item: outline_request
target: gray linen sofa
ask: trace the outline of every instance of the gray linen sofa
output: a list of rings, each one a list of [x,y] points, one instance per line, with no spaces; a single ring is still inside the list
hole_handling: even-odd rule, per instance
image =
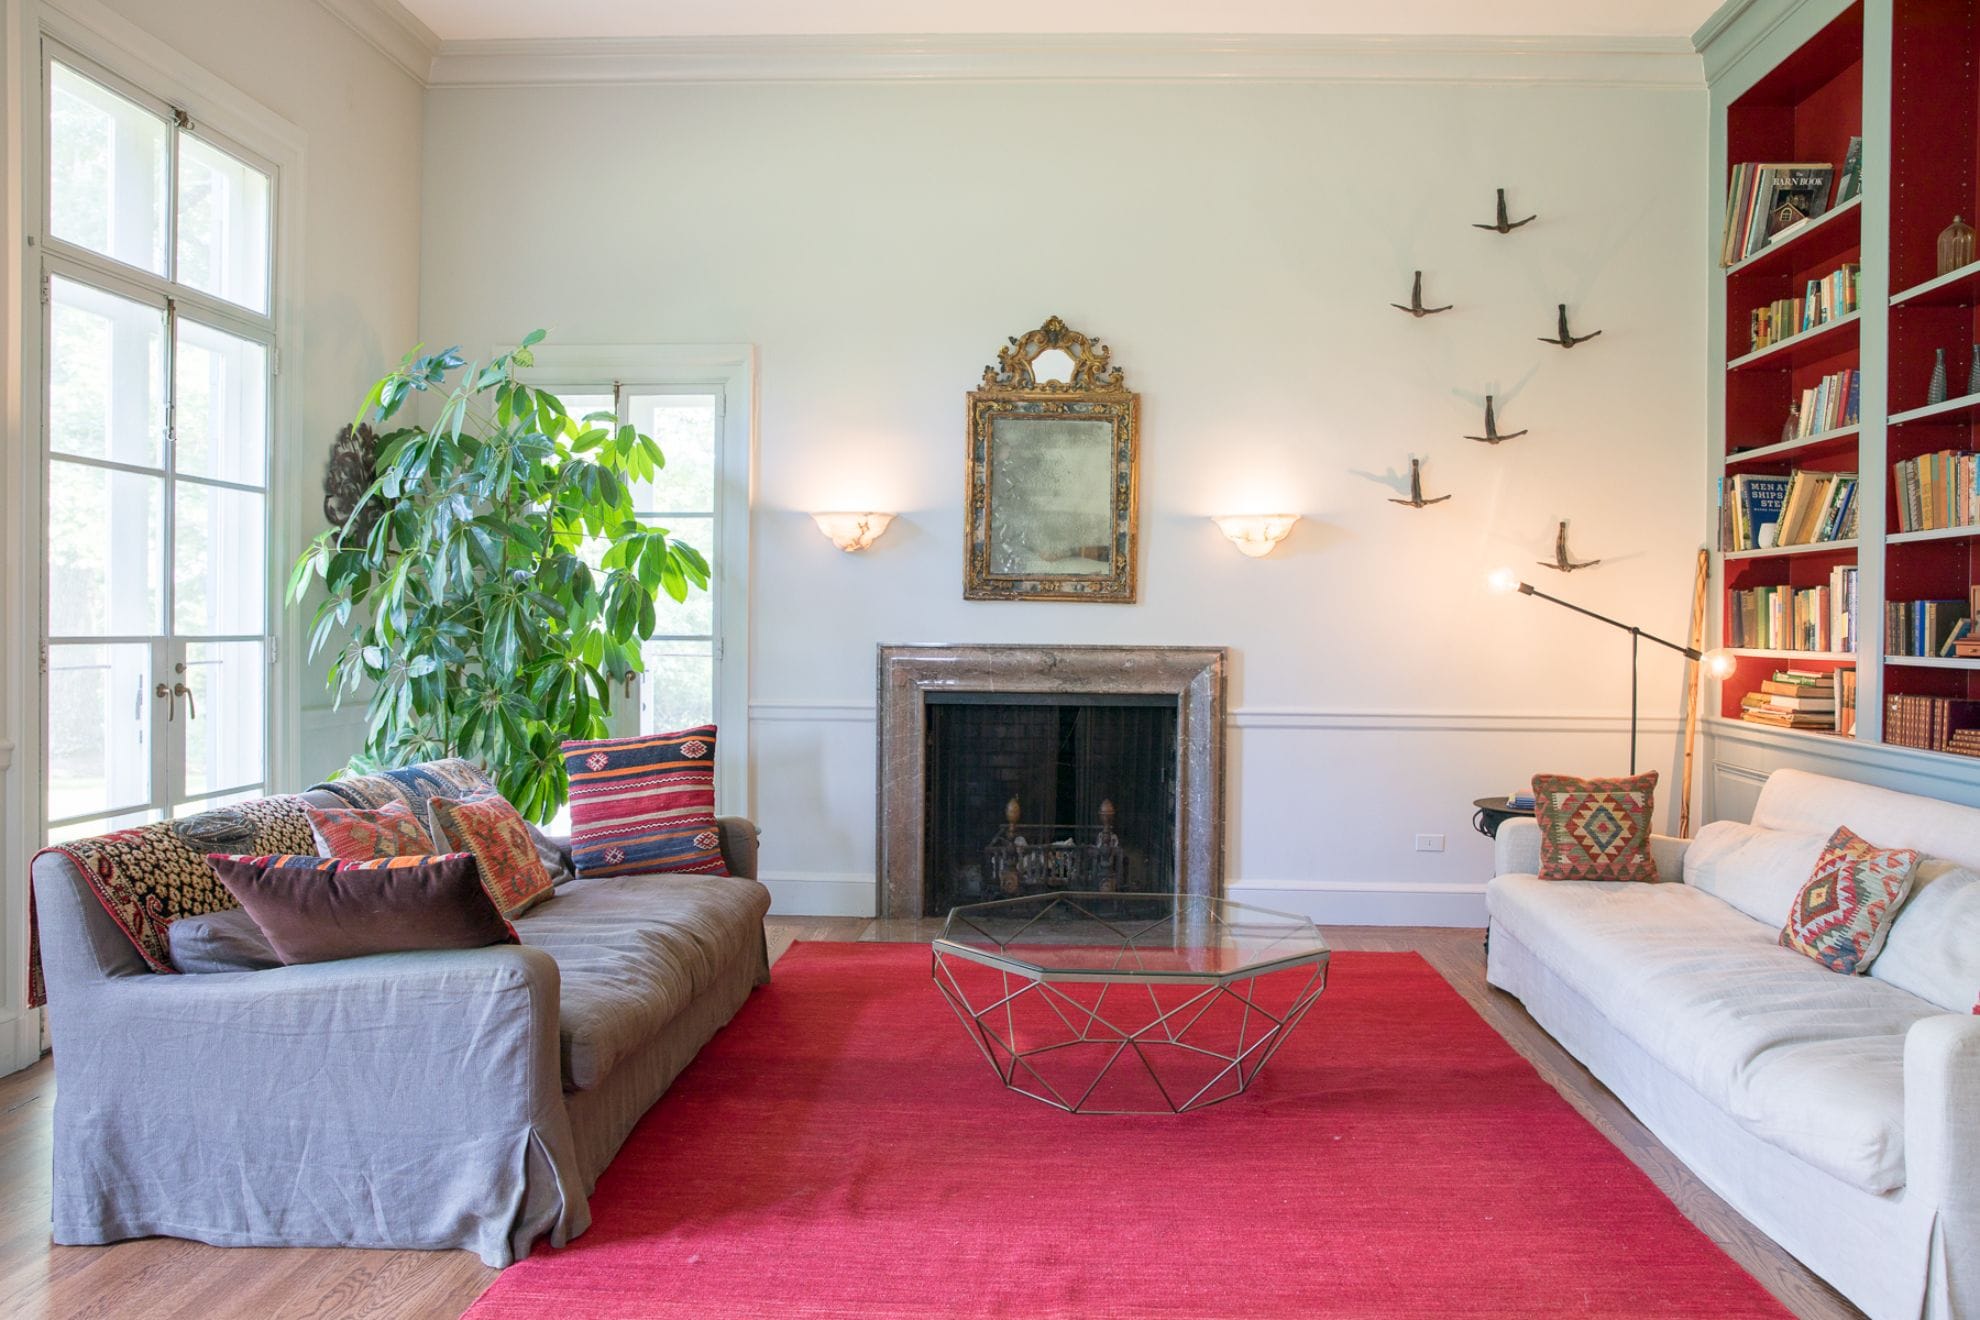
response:
[[[670,875],[572,879],[516,921],[521,945],[388,955],[279,967],[251,933],[231,941],[241,971],[158,974],[67,855],[44,851],[33,864],[32,883],[56,1072],[52,1229],[57,1244],[95,1244],[155,1234],[219,1244],[471,1249],[493,1267],[512,1263],[542,1234],[559,1246],[589,1227],[588,1195],[636,1122],[769,973],[763,922],[770,896],[756,880],[756,827],[735,817],[718,822],[730,877]]]

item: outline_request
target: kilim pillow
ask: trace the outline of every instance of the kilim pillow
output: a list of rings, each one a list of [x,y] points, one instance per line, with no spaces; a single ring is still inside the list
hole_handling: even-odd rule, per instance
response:
[[[713,780],[716,726],[709,726],[637,738],[563,743],[563,753],[570,786],[573,858],[580,877],[649,873],[687,873],[727,875],[714,814]]]
[[[1864,975],[1881,950],[1903,902],[1910,891],[1921,856],[1916,849],[1879,849],[1842,826],[1831,836],[1810,878],[1798,895],[1780,936],[1780,944],[1817,960],[1831,970],[1848,975]]]
[[[553,880],[540,858],[523,819],[510,803],[496,795],[482,795],[464,801],[437,796],[428,800],[429,824],[435,845],[445,850],[471,853],[479,867],[481,883],[505,919],[519,915],[553,893]]]
[[[1533,786],[1541,843],[1540,880],[1566,880],[1655,882],[1658,878],[1649,850],[1657,771],[1631,777],[1587,779],[1556,775],[1535,775]]]
[[[350,860],[296,855],[252,856],[213,854],[208,858],[223,883],[253,919],[283,964],[312,963],[386,952],[471,948],[518,941],[515,931],[496,909],[477,877],[475,859],[464,853]]]
[[[362,860],[429,853],[433,845],[425,822],[402,803],[390,802],[373,809],[304,807],[319,855],[345,860]]]

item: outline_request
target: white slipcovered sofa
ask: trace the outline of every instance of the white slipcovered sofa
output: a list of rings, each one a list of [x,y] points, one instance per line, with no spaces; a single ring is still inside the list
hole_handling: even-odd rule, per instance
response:
[[[1539,833],[1532,820],[1509,821],[1496,840],[1496,876],[1489,886],[1489,982],[1510,993],[1703,1180],[1755,1224],[1874,1318],[1980,1316],[1980,938],[1980,810],[1786,769],[1769,777],[1750,824],[1713,822],[1689,842],[1659,838],[1652,843],[1661,884],[1539,881]],[[1929,859],[1867,976],[1844,976],[1777,944],[1778,934],[1828,835],[1841,824],[1881,847],[1916,847]]]

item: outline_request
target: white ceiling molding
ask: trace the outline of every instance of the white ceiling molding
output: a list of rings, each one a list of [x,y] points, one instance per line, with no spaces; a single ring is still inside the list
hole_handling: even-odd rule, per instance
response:
[[[473,40],[441,42],[428,79],[432,86],[466,87],[693,82],[971,81],[1270,81],[1560,84],[1698,89],[1704,86],[1702,62],[1688,40],[1674,37],[1405,37],[1122,35],[819,36]],[[322,0],[353,5],[361,0]]]
[[[426,24],[397,0],[317,0],[320,5],[418,82],[427,83],[434,58],[441,46],[440,39]]]

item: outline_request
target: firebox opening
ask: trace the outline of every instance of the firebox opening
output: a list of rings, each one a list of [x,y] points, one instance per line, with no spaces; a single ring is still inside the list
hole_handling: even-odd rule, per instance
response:
[[[926,714],[926,816],[924,834],[924,911],[937,915],[958,904],[1068,889],[1169,893],[1176,889],[1178,701],[1167,695],[960,693],[929,693]]]

